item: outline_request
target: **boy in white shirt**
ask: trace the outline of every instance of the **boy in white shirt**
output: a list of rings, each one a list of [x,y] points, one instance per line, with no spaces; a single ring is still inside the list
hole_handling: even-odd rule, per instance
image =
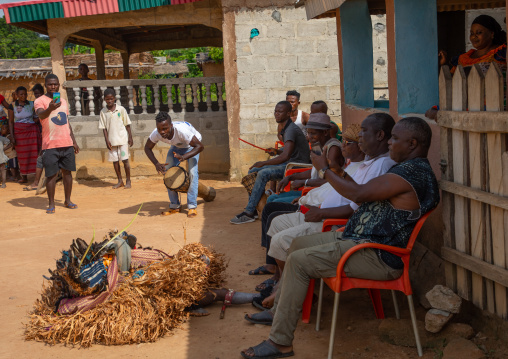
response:
[[[198,169],[199,153],[203,151],[204,147],[201,142],[202,136],[189,122],[172,122],[168,113],[161,111],[156,117],[156,127],[147,140],[145,147],[145,153],[159,173],[163,174],[170,168],[174,166],[178,166],[180,162],[187,160],[190,178],[190,185],[187,194],[188,217],[193,217],[197,216],[197,212],[198,178]],[[154,154],[153,149],[158,141],[165,142],[171,146],[167,153],[166,164],[159,163]],[[170,202],[169,210],[161,213],[164,216],[180,212],[180,202],[177,192],[168,189],[168,194]]]
[[[106,103],[106,107],[101,110],[99,124],[99,129],[103,129],[106,145],[109,150],[108,160],[113,163],[116,174],[118,178],[118,183],[111,188],[115,189],[122,187],[126,189],[131,188],[129,154],[129,147],[132,147],[133,141],[130,127],[131,121],[126,110],[123,106],[116,104],[116,95],[114,89],[106,89],[104,92],[104,99]],[[124,167],[126,175],[126,181],[125,186],[123,181],[119,162],[120,160],[124,163]]]

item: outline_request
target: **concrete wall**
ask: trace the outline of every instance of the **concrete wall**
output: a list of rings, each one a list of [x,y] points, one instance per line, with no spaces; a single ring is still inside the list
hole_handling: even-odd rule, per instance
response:
[[[226,111],[208,113],[204,112],[182,114],[178,113],[172,115],[173,121],[186,121],[192,124],[203,136],[202,142],[206,149],[200,154],[199,167],[200,172],[228,174],[229,168],[229,154]],[[76,140],[80,148],[80,153],[76,156],[77,166],[77,178],[97,178],[116,177],[112,165],[107,159],[108,152],[102,131],[98,129],[98,116],[85,116],[79,117],[71,116],[70,120]],[[144,153],[144,146],[148,137],[155,127],[155,114],[130,115],[132,123],[131,127],[134,143],[130,150],[132,172],[132,176],[149,175],[156,175],[155,169]],[[160,163],[164,163],[169,145],[159,142],[153,150]]]
[[[281,100],[285,100],[285,92],[295,89],[301,93],[301,109],[309,113],[311,103],[316,100],[323,100],[327,102],[332,119],[340,122],[339,70],[335,19],[328,19],[307,21],[304,8],[276,7],[259,8],[241,8],[234,12],[236,41],[235,46],[237,72],[236,76],[239,89],[239,101],[240,105],[238,119],[231,119],[239,122],[239,134],[243,139],[261,146],[273,146],[276,140],[276,125],[273,115],[274,105]],[[245,174],[251,164],[267,157],[264,153],[242,143],[239,147],[239,161],[241,174]],[[258,28],[260,35],[251,40],[250,36],[252,28]],[[228,81],[228,73],[226,69],[226,81]],[[276,20],[280,15],[280,23]],[[228,104],[232,103],[228,97]]]

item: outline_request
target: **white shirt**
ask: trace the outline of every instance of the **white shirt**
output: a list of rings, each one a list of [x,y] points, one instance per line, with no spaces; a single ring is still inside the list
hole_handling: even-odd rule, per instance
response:
[[[200,133],[188,122],[178,122],[174,121],[176,122],[172,122],[174,131],[174,136],[170,139],[164,139],[155,128],[149,137],[150,141],[154,143],[161,141],[173,146],[180,148],[187,148],[191,147],[190,144],[194,135],[200,142],[202,138]]]
[[[99,125],[99,129],[106,129],[108,133],[108,140],[112,146],[120,146],[128,144],[128,133],[125,126],[131,125],[131,121],[125,108],[119,105],[115,105],[115,109],[112,111],[106,107],[101,110],[100,114]]]
[[[326,198],[334,193],[337,193],[335,189],[327,182],[319,187],[311,190],[304,196],[299,199],[299,204],[306,207],[313,206],[317,207],[321,205]],[[364,161],[357,162],[353,162],[345,168],[345,172],[347,172],[349,176],[353,177],[356,172],[360,166]]]
[[[389,157],[389,152],[372,159],[367,159],[361,163],[352,178],[357,184],[364,184],[371,180],[384,174],[397,163]],[[320,208],[330,208],[343,206],[349,204],[352,209],[354,210],[358,209],[358,205],[340,194],[336,191],[333,193],[329,194],[323,202]]]

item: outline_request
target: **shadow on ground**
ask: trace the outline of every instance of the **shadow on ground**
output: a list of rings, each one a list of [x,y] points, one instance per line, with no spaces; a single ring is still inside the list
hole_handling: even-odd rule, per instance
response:
[[[25,198],[15,198],[6,202],[12,205],[18,207],[26,207],[36,209],[47,209],[48,205],[48,201],[47,196],[43,195],[45,196],[36,196]],[[63,201],[55,199],[56,207],[63,206]]]

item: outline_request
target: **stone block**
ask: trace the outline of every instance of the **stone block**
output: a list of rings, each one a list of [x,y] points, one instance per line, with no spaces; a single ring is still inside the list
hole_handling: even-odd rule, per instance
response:
[[[209,131],[220,130],[226,130],[226,132],[228,128],[228,124],[226,115],[224,112],[224,117],[216,118],[203,118],[202,121],[202,126],[201,130],[204,134],[205,133]]]
[[[260,32],[260,36],[265,36],[265,35],[260,27],[252,24],[238,24],[238,22],[235,26],[235,32],[237,41],[242,41],[240,42],[248,41],[250,40],[250,36],[252,28],[257,28]]]
[[[274,104],[270,104],[262,105],[258,106],[258,118],[262,119],[266,119],[268,123],[273,122],[275,122],[274,115],[274,111],[276,103],[272,103]],[[285,98],[286,97],[282,97],[280,101],[284,100]]]
[[[300,70],[305,69],[310,70],[323,69],[327,67],[327,65],[326,60],[327,60],[326,56],[320,55],[298,55],[297,60],[298,64],[297,68]]]
[[[258,57],[254,56],[256,57],[242,57],[237,59],[237,64],[238,72],[241,73],[248,73],[265,71],[267,69],[266,65],[266,61],[264,57]]]
[[[244,23],[252,21],[251,11],[250,11],[243,9],[235,13],[235,23],[241,24]]]
[[[256,143],[261,147],[274,147],[277,140],[276,131],[275,132],[268,134],[257,134],[256,137]]]
[[[240,90],[252,88],[252,79],[250,74],[244,73],[239,73],[237,76],[237,82]]]
[[[72,130],[75,135],[85,136],[90,135],[98,135],[99,133],[98,125],[98,121],[71,121]],[[102,135],[102,130],[100,130],[100,131]]]
[[[336,69],[339,70],[339,60],[338,53],[334,53],[336,54],[329,55],[327,56],[327,60],[328,68]]]
[[[284,7],[277,10],[281,13],[282,22],[291,21],[295,21],[300,22],[307,21],[306,15],[305,11],[303,7],[297,9],[293,7]]]
[[[449,288],[442,285],[437,285],[425,295],[426,297],[433,308],[442,310],[447,311],[451,313],[459,313],[462,299]]]
[[[214,135],[210,133],[206,133],[205,135],[204,133],[201,141],[203,145],[206,148],[212,147],[216,144],[215,143]]]
[[[76,162],[79,164],[94,162],[95,163],[102,163],[106,161],[107,161],[107,149],[104,153],[106,156],[105,155],[104,157],[102,152],[104,151],[96,150],[82,150],[84,151],[80,151],[78,155],[76,155]]]
[[[236,45],[236,52],[238,56],[252,55],[252,50],[249,42],[237,42]]]
[[[283,77],[281,71],[268,71],[270,72],[265,72],[253,74],[252,81],[253,87],[262,88],[273,88],[280,87],[283,82]]]
[[[84,138],[86,137],[78,136],[76,133],[75,135],[75,139],[77,144],[80,149],[80,150],[85,148],[85,142]]]
[[[318,100],[322,100],[326,102],[328,97],[327,92],[327,88],[318,86],[311,86],[307,87],[300,88],[301,98],[301,104],[299,108],[309,113],[311,103]]]
[[[442,359],[462,359],[466,358],[471,359],[481,359],[486,358],[485,353],[480,349],[472,342],[468,340],[462,338],[458,338],[451,341],[444,349]]]
[[[280,40],[267,40],[254,38],[252,41],[250,46],[254,55],[273,55],[281,53],[281,47]]]
[[[246,120],[242,119],[240,123],[240,134],[249,134],[266,133],[268,130],[267,122],[264,120],[260,120],[254,119]]]
[[[267,39],[268,38],[287,38],[292,39],[290,38],[295,38],[295,32],[296,24],[292,23],[282,22],[280,23],[269,24],[267,27],[266,34]]]
[[[305,39],[306,40],[300,39],[296,39],[294,40],[285,40],[285,45],[284,47],[285,53],[290,54],[303,54],[314,53],[315,51],[314,50],[316,41],[315,40]]]
[[[297,68],[298,64],[297,63],[297,58],[294,56],[284,56],[280,55],[278,56],[271,56],[267,58],[267,70],[280,70],[284,71],[291,70]]]
[[[286,94],[288,90],[289,89],[274,88],[276,89],[270,89],[269,88],[268,97],[272,103],[273,102],[275,107],[275,103],[279,102],[277,101],[282,101],[286,99]]]
[[[257,105],[252,105],[240,104],[240,118],[243,120],[249,120],[257,118]]]
[[[340,81],[339,83],[333,85],[328,88],[328,99],[333,100],[340,101],[341,97],[340,85]],[[339,82],[340,80],[340,74],[339,76]]]
[[[139,149],[144,148],[145,142],[143,142],[143,137],[141,136],[133,136],[133,147],[132,145],[131,149]]]
[[[285,73],[285,81],[284,85],[287,87],[297,88],[301,86],[306,86],[315,84],[314,74],[309,71],[298,71],[293,71]]]
[[[152,133],[152,132],[155,128],[155,121],[139,120],[135,121],[132,121],[131,127],[131,131],[133,134],[140,135],[148,135]]]
[[[314,21],[304,22],[298,23],[297,28],[297,35],[300,37],[317,37],[326,35],[328,30],[327,27],[327,23],[322,21],[316,20],[312,20]]]
[[[448,312],[436,309],[430,309],[427,313],[425,317],[425,329],[432,333],[438,333],[448,322],[452,318],[452,314]]]
[[[318,53],[327,54],[335,54],[336,57],[338,57],[338,46],[337,39],[334,35],[333,37],[328,38],[318,41],[317,51]]]
[[[240,91],[240,103],[251,104],[259,104],[259,103],[263,104],[267,102],[267,90],[260,88],[250,88],[252,89],[247,89]]]
[[[326,21],[327,28],[327,32],[328,36],[336,37],[337,33],[337,25],[335,19],[331,20],[323,20]]]
[[[316,84],[323,85],[339,85],[340,83],[340,76],[338,68],[337,70],[325,70],[315,71],[315,78]]]
[[[89,149],[107,149],[107,148],[104,137],[102,136],[100,137],[86,137],[86,148]]]

